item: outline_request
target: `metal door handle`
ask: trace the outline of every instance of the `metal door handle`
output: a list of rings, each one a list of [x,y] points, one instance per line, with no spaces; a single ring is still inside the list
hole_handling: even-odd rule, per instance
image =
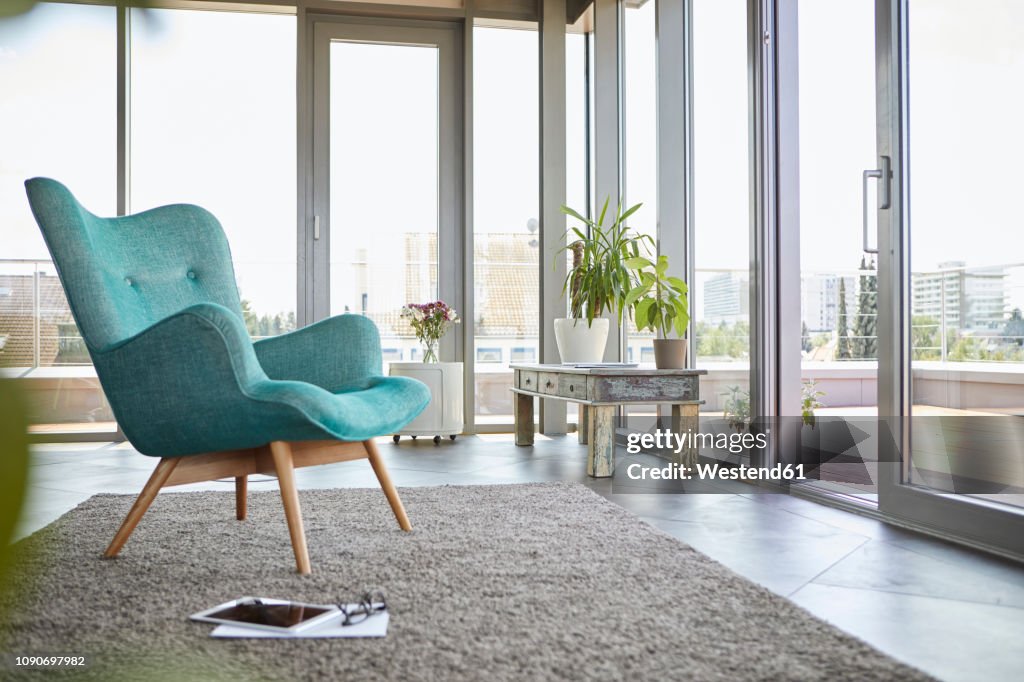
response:
[[[313,236],[314,240],[320,240],[320,225],[321,221],[319,215],[315,215],[314,218],[313,232]]]
[[[868,199],[867,199],[869,179],[874,178],[880,180],[878,189],[879,193],[879,209],[888,209],[891,205],[891,163],[888,156],[880,156],[881,168],[863,171],[862,180],[862,210],[863,226],[862,230],[863,242],[863,251],[867,253],[878,253],[878,249],[869,247]]]

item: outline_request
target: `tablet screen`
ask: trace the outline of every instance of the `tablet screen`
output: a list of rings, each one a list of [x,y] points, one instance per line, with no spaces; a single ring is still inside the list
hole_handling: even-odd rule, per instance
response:
[[[281,628],[290,628],[327,613],[331,609],[298,604],[266,604],[251,602],[227,607],[206,615],[208,618],[245,624],[258,625]]]

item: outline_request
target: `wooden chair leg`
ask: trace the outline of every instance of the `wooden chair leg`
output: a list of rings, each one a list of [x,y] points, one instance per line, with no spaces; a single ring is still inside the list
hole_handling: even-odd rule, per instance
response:
[[[411,525],[397,491],[391,480],[387,470],[373,440],[363,441],[370,463],[402,530],[411,531]]]
[[[282,441],[273,441],[269,446],[278,478],[286,518],[293,548],[295,555],[298,574],[309,574],[311,570],[303,525],[299,500],[294,475],[294,467],[293,456],[290,444]]]
[[[247,515],[247,476],[244,475],[235,477],[236,505],[236,516],[237,520],[245,520]]]
[[[162,458],[155,468],[151,476],[143,488],[130,510],[112,541],[104,553],[105,557],[113,557],[118,554],[139,522],[150,506],[159,491],[164,485],[179,462],[181,458]]]

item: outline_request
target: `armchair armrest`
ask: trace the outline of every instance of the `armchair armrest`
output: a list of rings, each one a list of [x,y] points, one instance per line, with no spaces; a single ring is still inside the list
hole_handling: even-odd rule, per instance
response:
[[[219,304],[201,303],[187,308],[158,322],[130,338],[118,341],[93,352],[93,359],[101,382],[119,423],[134,446],[145,454],[170,456],[236,447],[240,430],[250,427],[238,418],[244,411],[249,389],[267,378],[256,358],[251,341],[239,316]]]
[[[256,356],[262,368],[271,379],[299,381],[312,384],[334,393],[365,389],[373,386],[382,373],[382,363],[380,339],[376,325],[368,318],[353,313],[335,316],[286,334],[257,341],[254,345]]]

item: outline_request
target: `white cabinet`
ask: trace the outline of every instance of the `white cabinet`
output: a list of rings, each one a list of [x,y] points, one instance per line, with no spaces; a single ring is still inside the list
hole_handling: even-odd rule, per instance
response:
[[[408,377],[419,380],[428,386],[432,396],[431,401],[424,411],[393,437],[397,443],[402,435],[433,437],[435,442],[439,442],[442,436],[447,436],[453,440],[463,430],[463,362],[440,362],[434,363],[412,362],[395,362],[390,364],[390,375]]]

